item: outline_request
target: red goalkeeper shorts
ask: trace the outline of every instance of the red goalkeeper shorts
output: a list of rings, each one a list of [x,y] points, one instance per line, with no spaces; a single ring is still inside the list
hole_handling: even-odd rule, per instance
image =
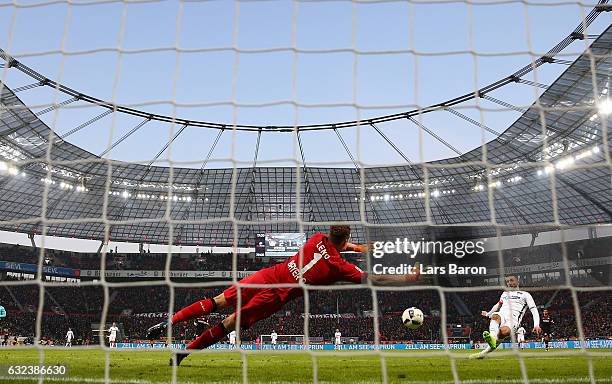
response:
[[[246,329],[258,321],[269,317],[278,311],[288,302],[300,296],[302,289],[288,288],[268,288],[240,287],[241,306],[240,309],[240,326]],[[262,270],[241,280],[238,284],[271,284],[269,279],[266,274],[267,270]],[[234,285],[224,291],[224,296],[227,302],[235,308],[238,317],[238,285]]]

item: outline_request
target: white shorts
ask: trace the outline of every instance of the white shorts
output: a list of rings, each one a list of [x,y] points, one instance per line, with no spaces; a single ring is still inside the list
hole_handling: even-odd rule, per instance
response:
[[[109,342],[112,343],[114,343],[116,340],[116,338],[111,338],[113,337],[109,338]]]
[[[513,333],[517,333],[516,332],[520,326],[518,319],[514,319],[501,312],[494,312],[491,316],[495,315],[499,315],[501,319],[500,326],[500,327],[505,326],[509,327]]]
[[[523,334],[519,334],[521,335],[517,335],[517,342],[525,342],[525,338]]]

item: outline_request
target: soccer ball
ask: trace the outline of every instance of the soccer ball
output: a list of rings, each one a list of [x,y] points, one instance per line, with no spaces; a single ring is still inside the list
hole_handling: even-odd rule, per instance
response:
[[[402,317],[402,321],[405,327],[411,330],[414,330],[418,328],[422,325],[424,321],[424,317],[423,312],[419,309],[415,307],[410,307],[403,312]]]

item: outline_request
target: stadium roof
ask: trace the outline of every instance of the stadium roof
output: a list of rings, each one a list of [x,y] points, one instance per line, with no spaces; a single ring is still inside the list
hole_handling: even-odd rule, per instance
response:
[[[594,41],[586,52],[572,63],[550,55],[539,59],[540,64],[552,62],[569,67],[506,131],[484,146],[453,158],[421,164],[410,164],[383,167],[325,168],[308,166],[213,169],[204,166],[194,169],[135,164],[104,159],[64,140],[37,117],[55,107],[34,114],[15,94],[23,90],[1,87],[0,143],[0,229],[31,233],[42,233],[59,236],[154,243],[225,245],[235,243],[252,246],[256,233],[322,230],[326,223],[344,221],[357,225],[356,241],[364,240],[363,227],[383,231],[385,236],[420,236],[428,225],[440,226],[444,237],[456,226],[471,236],[495,235],[497,227],[503,232],[526,232],[562,226],[608,223],[612,222],[612,201],[610,145],[606,132],[612,111],[608,93],[612,74],[612,26]],[[478,96],[509,108],[518,108],[495,98],[492,90]],[[444,110],[461,115],[443,103],[426,111]],[[504,86],[519,82],[540,85],[514,76]],[[418,124],[418,114],[400,118],[412,118]]]

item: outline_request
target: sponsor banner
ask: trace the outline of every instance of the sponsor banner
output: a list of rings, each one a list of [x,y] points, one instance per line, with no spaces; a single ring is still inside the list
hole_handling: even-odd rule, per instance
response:
[[[185,349],[186,345],[185,344],[173,343],[168,345],[164,343],[117,343],[117,348],[128,349],[143,349],[147,348],[152,349],[164,349],[168,348],[177,349]]]
[[[169,315],[165,312],[151,312],[149,313],[139,313],[132,315],[135,317],[155,318],[167,318],[168,316]]]
[[[576,340],[562,341],[553,341],[549,342],[549,348],[562,349],[579,349],[583,348],[588,349],[608,349],[612,348],[612,340],[596,339],[598,340],[590,340],[580,341]],[[521,344],[520,349],[540,349],[545,347],[543,342],[526,342]],[[518,343],[512,343],[504,342],[496,348],[499,349],[504,349],[519,348]],[[476,345],[476,348],[481,349],[486,348],[487,344],[481,343]]]
[[[449,344],[446,346],[443,344],[426,344],[422,343],[414,344],[383,344],[379,345],[369,344],[343,344],[336,346],[332,344],[322,344],[318,343],[309,345],[309,350],[444,350],[448,348],[450,350],[468,350],[473,348],[472,345],[467,343],[459,344]],[[581,348],[590,349],[608,349],[612,348],[612,340],[588,340],[583,342],[577,341],[557,341],[549,343],[549,348],[566,349],[577,349]],[[263,344],[259,345],[253,344],[241,344],[240,348],[244,350],[305,350],[306,346],[302,344]],[[182,349],[186,348],[186,344],[172,344],[168,346],[163,343],[118,343],[117,348],[136,349],[144,348],[163,349],[167,348]],[[539,342],[529,342],[521,344],[523,349],[539,349],[544,347],[543,343]],[[228,344],[216,344],[208,349],[223,350],[236,349],[238,347]],[[507,349],[512,347],[512,343],[503,343],[497,348]],[[475,344],[474,349],[480,349],[484,348],[485,344]],[[518,343],[513,345],[518,348]]]
[[[168,313],[166,312],[150,312],[146,313],[142,313],[130,314],[130,316],[142,318],[168,318]],[[206,316],[209,318],[222,318],[226,317],[226,315],[219,313],[210,313]]]
[[[330,318],[335,319],[339,318],[348,319],[356,318],[356,315],[352,313],[344,313],[340,314],[309,314],[308,317],[312,319],[319,318]],[[301,314],[301,318],[305,318],[305,314]]]
[[[553,342],[553,348],[576,348],[574,349],[583,348],[587,349],[596,348],[605,348],[607,349],[612,348],[612,340],[609,339],[605,340],[600,339],[598,340],[572,341],[563,341]]]
[[[186,349],[186,344],[174,343],[168,345],[164,343],[117,343],[117,348],[126,349]],[[215,344],[207,349],[223,350],[228,349],[236,349],[237,347],[233,345],[227,344]],[[253,344],[243,344],[239,347],[244,350],[255,350],[257,345]]]
[[[140,270],[105,270],[105,277],[124,278],[163,278],[167,275],[165,271]],[[170,278],[200,278],[204,279],[209,278],[232,279],[232,271],[170,271]],[[80,270],[80,277],[100,277],[100,270]],[[255,273],[257,271],[237,271],[236,274],[237,278],[240,279]]]
[[[34,264],[20,263],[14,262],[0,261],[0,270],[5,270],[17,272],[22,272],[36,274],[38,271],[38,265]],[[76,269],[62,267],[48,266],[43,266],[42,269],[44,275],[48,275],[68,277],[79,277],[80,270]]]
[[[238,349],[238,347],[239,346],[228,344],[216,344],[212,346],[207,349],[222,350],[229,350]],[[239,348],[243,350],[254,350],[258,349],[256,344],[240,344]]]
[[[170,271],[170,278],[232,279],[232,271]],[[124,278],[164,278],[166,275],[166,271],[140,270],[105,270],[105,277]],[[93,277],[95,278],[100,277],[100,270],[74,270],[69,268],[53,267],[46,266],[42,268],[46,274],[52,275],[76,277]],[[563,262],[546,263],[511,267],[504,273],[523,273],[544,271],[559,270],[563,269]],[[607,257],[584,259],[569,262],[570,268],[612,265],[612,256]],[[0,261],[0,269],[28,272],[29,273],[36,273],[37,269],[36,265]],[[257,271],[236,271],[237,279],[241,279],[255,273]],[[487,268],[487,275],[498,275],[498,270],[495,268]]]
[[[382,344],[378,345],[370,344],[342,344],[337,346],[332,344],[310,344],[308,349],[311,350],[445,350],[445,344]],[[291,345],[283,344],[272,345],[268,344],[260,345],[260,349],[265,350],[303,350],[307,348],[302,344]],[[449,344],[447,349],[470,349],[470,344]]]

